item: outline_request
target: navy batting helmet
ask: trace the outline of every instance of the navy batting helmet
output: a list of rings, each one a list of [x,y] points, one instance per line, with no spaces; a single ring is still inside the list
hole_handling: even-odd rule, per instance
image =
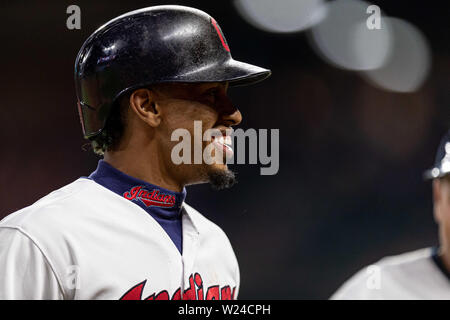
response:
[[[441,140],[436,153],[434,166],[428,170],[424,174],[424,179],[430,179],[441,178],[445,176],[450,174],[450,131],[446,132],[441,139]]]
[[[104,127],[112,106],[122,94],[131,90],[157,83],[172,82],[229,82],[230,86],[251,84],[263,80],[271,74],[270,70],[234,60],[231,56],[228,44],[217,22],[203,11],[183,6],[154,6],[130,12],[113,19],[98,29],[85,41],[78,54],[75,64],[75,81],[79,113],[85,138],[92,138],[99,134]]]

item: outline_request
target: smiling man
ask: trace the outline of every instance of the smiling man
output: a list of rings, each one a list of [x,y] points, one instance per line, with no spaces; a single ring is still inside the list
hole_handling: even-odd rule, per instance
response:
[[[218,190],[234,184],[234,175],[223,161],[174,164],[172,150],[178,142],[172,139],[173,132],[179,128],[194,136],[195,123],[201,123],[202,132],[213,129],[224,135],[243,118],[227,97],[228,86],[252,84],[268,77],[271,71],[232,59],[229,47],[217,22],[207,14],[196,9],[178,6],[157,6],[129,12],[110,21],[93,33],[82,46],[75,62],[75,77],[80,117],[84,136],[91,141],[94,151],[104,156],[93,173],[49,194],[32,205],[8,216],[0,222],[0,299],[132,299],[147,300],[170,299],[237,299],[239,287],[239,268],[229,240],[221,229],[184,202],[188,185],[209,182]],[[197,146],[192,138],[192,152],[197,148],[204,150],[213,144],[212,155],[231,156],[226,137],[215,136]]]

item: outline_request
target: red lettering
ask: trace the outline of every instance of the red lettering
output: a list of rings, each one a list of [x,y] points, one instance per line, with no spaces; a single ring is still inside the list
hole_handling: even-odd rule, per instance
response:
[[[145,280],[140,283],[136,285],[127,291],[120,299],[121,300],[141,300],[141,298],[144,285],[145,287],[146,280]]]
[[[131,189],[130,192],[125,192],[123,195],[126,199],[131,200],[135,198],[142,187],[140,186],[139,186]]]
[[[151,194],[149,198],[149,199],[156,200],[157,200],[157,196],[159,191],[156,189],[154,189]]]
[[[204,294],[204,286],[202,277],[199,273],[195,273],[195,275],[190,274],[189,281],[189,288],[182,293],[181,288],[179,288],[172,294],[171,300],[235,300],[236,287],[231,288],[227,285],[221,288],[217,285],[211,286],[207,288],[206,297]],[[142,300],[142,293],[147,280],[145,280],[130,288],[119,300]],[[170,296],[167,290],[163,290],[156,294],[154,293],[143,300],[169,300]]]
[[[219,287],[220,286],[216,285],[208,288],[206,296],[206,300],[220,300],[220,296]]]
[[[138,196],[139,197],[143,198],[147,198],[148,196],[148,191],[146,190],[141,190]]]
[[[189,278],[189,283],[190,285],[188,289],[184,291],[183,298],[183,300],[196,300],[196,295],[194,281],[192,274]]]
[[[179,287],[174,293],[171,300],[181,300],[181,290]]]
[[[169,300],[169,295],[167,291],[165,290],[164,290],[157,294],[157,295],[155,299],[156,300]]]
[[[203,282],[200,274],[196,273],[195,276],[194,280],[197,287],[198,288],[197,293],[198,300],[204,300],[203,291]]]
[[[232,300],[232,296],[231,289],[229,286],[226,286],[221,289],[221,300]]]

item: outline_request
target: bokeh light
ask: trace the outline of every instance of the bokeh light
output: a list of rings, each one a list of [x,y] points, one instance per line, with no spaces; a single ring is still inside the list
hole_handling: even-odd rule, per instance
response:
[[[235,0],[234,4],[237,10],[246,21],[255,27],[268,32],[287,33],[302,31],[320,22],[325,15],[325,11],[324,0],[285,0],[281,1],[265,0]]]
[[[430,52],[429,46],[425,38],[419,30],[411,24],[403,20],[396,18],[383,18],[390,26],[393,40],[393,44],[389,58],[384,65],[379,68],[368,71],[364,73],[372,83],[384,89],[391,90],[397,92],[412,92],[418,89],[425,81],[429,71],[431,63]]]
[[[316,25],[311,29],[310,38],[312,44],[318,54],[328,62],[338,67],[351,70],[369,70],[378,68],[383,65],[389,56],[392,42],[389,24],[384,22],[384,18],[380,29],[368,29],[366,22],[371,15],[367,13],[367,9],[371,4],[365,1],[345,0],[338,0],[327,4],[326,16]]]

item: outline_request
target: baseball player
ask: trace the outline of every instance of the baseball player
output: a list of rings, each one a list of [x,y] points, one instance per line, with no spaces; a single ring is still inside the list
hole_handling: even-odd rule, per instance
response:
[[[85,138],[90,140],[95,152],[104,155],[95,171],[49,194],[30,206],[9,215],[0,222],[0,299],[112,299],[135,300],[201,299],[237,299],[240,284],[238,263],[228,238],[222,230],[185,202],[187,185],[209,182],[219,189],[231,186],[235,177],[224,163],[173,163],[170,152],[178,141],[172,141],[171,135],[177,128],[193,134],[194,121],[201,121],[203,131],[213,128],[222,131],[224,136],[201,142],[203,149],[212,144],[215,148],[228,154],[232,152],[225,136],[228,129],[240,122],[242,117],[227,96],[228,86],[252,84],[270,76],[269,70],[234,60],[226,40],[217,22],[209,15],[199,10],[181,6],[154,6],[130,12],[111,20],[94,32],[81,47],[75,63],[75,78],[79,114]]]
[[[434,167],[425,172],[425,177],[432,180],[432,186],[434,206],[434,217],[439,226],[440,245],[436,247],[426,248],[392,257],[387,257],[372,265],[360,271],[349,280],[333,295],[330,299],[362,299],[366,300],[385,299],[418,299],[423,300],[450,299],[450,130],[442,139],[437,151]]]

